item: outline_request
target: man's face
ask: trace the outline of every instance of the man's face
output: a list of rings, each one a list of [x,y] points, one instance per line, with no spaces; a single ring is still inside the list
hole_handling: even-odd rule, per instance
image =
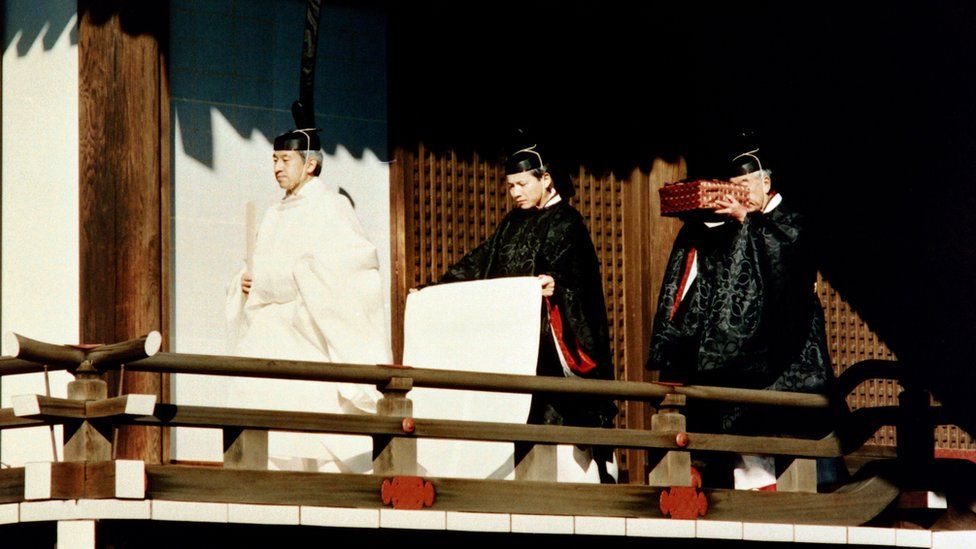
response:
[[[769,192],[771,183],[769,177],[764,177],[761,171],[757,171],[749,174],[737,176],[730,179],[731,183],[745,183],[749,188],[749,200],[756,208],[761,208],[765,205],[766,196]]]
[[[519,173],[507,175],[506,180],[509,193],[515,201],[517,206],[522,209],[526,209],[539,208],[543,207],[549,196],[549,189],[552,185],[551,176],[547,173],[543,174],[541,178],[536,177],[531,172],[527,171]]]
[[[296,188],[309,177],[309,170],[313,168],[314,163],[308,162],[308,169],[306,169],[306,163],[302,158],[298,151],[288,150],[284,151],[274,151],[273,156],[274,170],[274,174],[280,188],[288,192],[292,191]]]

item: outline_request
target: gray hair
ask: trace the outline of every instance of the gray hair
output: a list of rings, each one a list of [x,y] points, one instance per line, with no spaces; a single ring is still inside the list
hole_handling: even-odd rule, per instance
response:
[[[320,149],[318,150],[308,150],[308,157],[305,150],[297,150],[304,162],[307,162],[309,158],[316,161],[316,167],[313,173],[314,177],[320,175],[324,159],[324,154]]]

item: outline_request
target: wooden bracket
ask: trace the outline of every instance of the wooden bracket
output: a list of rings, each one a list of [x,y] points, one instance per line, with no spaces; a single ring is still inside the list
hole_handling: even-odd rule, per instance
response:
[[[131,394],[113,398],[104,398],[103,390],[105,385],[101,380],[77,380],[69,384],[69,394],[75,396],[84,395],[101,398],[96,400],[68,399],[49,397],[41,395],[18,395],[13,398],[13,412],[16,417],[42,419],[48,424],[64,424],[64,456],[67,461],[103,461],[112,459],[111,446],[113,429],[125,416],[136,417],[154,414],[156,399],[154,395]]]
[[[73,420],[94,419],[109,419],[122,416],[142,416],[154,414],[156,395],[129,394],[117,397],[97,400],[85,400],[67,399],[30,394],[28,395],[17,395],[12,398],[14,415],[18,417],[41,419],[51,423],[62,423]]]

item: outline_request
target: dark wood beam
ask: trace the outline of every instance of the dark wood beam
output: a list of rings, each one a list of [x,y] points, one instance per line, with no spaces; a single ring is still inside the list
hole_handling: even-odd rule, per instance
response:
[[[12,503],[24,501],[24,492],[25,470],[22,466],[17,468],[8,468],[0,469],[0,503]]]
[[[166,2],[135,3],[112,0],[80,0],[78,8],[79,102],[81,338],[88,343],[106,343],[125,340],[157,329],[167,334],[163,305],[164,238],[168,196],[168,116],[165,80],[165,46],[168,33],[168,7]],[[117,454],[121,458],[141,459],[158,464],[163,458],[161,432],[156,428],[128,427],[119,432]],[[156,373],[130,374],[125,374],[122,392],[162,395],[162,376]],[[113,394],[120,388],[119,373],[109,373],[106,378]]]
[[[383,476],[269,471],[224,470],[207,467],[147,466],[148,484],[147,497],[157,499],[215,502],[377,508],[383,507],[380,492]],[[526,481],[429,478],[436,491],[436,499],[431,509],[454,511],[633,517],[662,517],[659,502],[661,489],[635,485],[600,485]],[[827,494],[784,493],[728,490],[705,490],[710,504],[705,519],[781,523],[861,525],[873,518],[898,496],[898,488],[878,476],[849,486],[849,490]]]

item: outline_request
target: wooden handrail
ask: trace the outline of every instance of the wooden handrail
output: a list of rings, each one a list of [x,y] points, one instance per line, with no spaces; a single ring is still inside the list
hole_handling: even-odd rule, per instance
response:
[[[0,375],[8,375],[43,371],[46,364],[49,370],[75,370],[85,362],[94,367],[103,366],[103,369],[117,368],[119,364],[135,361],[153,356],[161,349],[162,337],[158,331],[153,331],[144,336],[126,341],[103,345],[81,346],[59,345],[39,341],[11,332],[5,333],[3,337],[4,346],[11,352],[11,357],[0,357]]]
[[[503,442],[518,442],[610,446],[620,448],[678,450],[725,451],[771,455],[814,457],[836,457],[842,455],[839,441],[831,435],[820,440],[774,437],[687,433],[684,446],[677,443],[675,432],[654,432],[639,430],[595,428],[413,418],[413,431],[404,433],[401,417],[282,411],[158,404],[153,415],[121,417],[120,422],[137,425],[172,427],[192,427],[262,429],[281,431],[370,435],[390,435],[417,438]]]
[[[669,394],[683,395],[696,400],[806,408],[826,408],[831,405],[828,395],[693,385],[677,386],[621,381],[568,379],[415,368],[399,366],[347,364],[169,353],[158,353],[163,338],[155,331],[140,338],[112,344],[93,346],[56,345],[35,340],[10,332],[4,334],[4,343],[14,356],[0,357],[0,376],[40,372],[46,370],[75,370],[84,361],[100,370],[114,369],[125,362],[130,370],[166,373],[206,374],[321,381],[341,381],[382,385],[394,377],[409,378],[419,387],[517,393],[551,393],[592,395],[625,400],[656,401]],[[853,365],[838,377],[838,396],[843,397],[863,381],[874,378],[899,379],[904,372],[896,361],[880,360],[864,360]]]
[[[32,373],[39,373],[44,371],[44,364],[33,361],[9,356],[4,356],[0,358],[0,376],[25,374]],[[48,371],[57,371],[66,370],[74,366],[65,362],[60,364],[49,364]]]
[[[22,359],[42,365],[64,369],[76,367],[87,358],[84,350],[64,345],[55,345],[31,339],[12,332],[6,332],[3,337],[3,344],[15,359]]]
[[[676,386],[643,382],[579,379],[428,369],[386,365],[365,365],[169,353],[159,353],[152,357],[128,364],[126,368],[131,371],[236,376],[317,381],[335,381],[381,385],[395,377],[410,378],[415,387],[531,394],[538,393],[550,393],[601,396],[614,399],[655,402],[670,394],[680,394],[692,399],[750,404],[822,409],[831,406],[827,396],[815,394],[704,386]]]
[[[838,394],[845,397],[859,385],[865,381],[872,379],[889,379],[900,380],[903,376],[903,369],[897,361],[876,359],[866,359],[853,364],[844,370],[837,378],[835,389]]]

